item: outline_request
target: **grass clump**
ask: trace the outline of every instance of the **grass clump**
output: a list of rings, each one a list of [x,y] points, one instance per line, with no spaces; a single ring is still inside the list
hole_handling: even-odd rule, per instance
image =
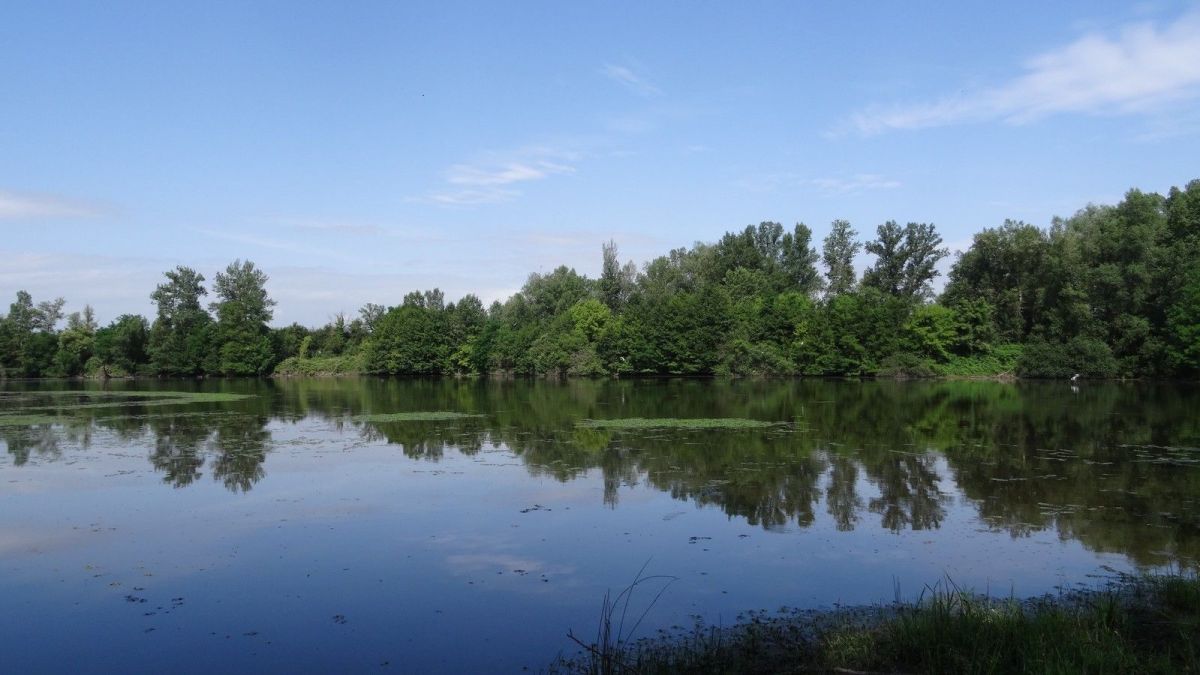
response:
[[[779,423],[741,418],[622,418],[618,419],[585,420],[577,424],[581,427],[603,429],[626,430],[651,429],[745,429],[762,428],[774,426]]]
[[[424,412],[406,412],[371,414],[359,415],[352,418],[356,422],[365,422],[384,423],[391,422],[413,422],[450,421],[471,418],[482,417],[482,415],[445,411],[426,411]]]
[[[586,673],[632,672],[645,673],[792,673],[796,672],[1017,673],[1160,673],[1200,672],[1200,578],[1177,576],[1128,577],[1104,590],[1072,591],[1028,601],[990,599],[965,591],[948,582],[928,590],[916,604],[791,614],[773,618],[755,614],[728,629],[697,626],[693,631],[620,646],[616,654],[602,645],[590,645],[574,659],[561,658],[550,667],[553,672]]]

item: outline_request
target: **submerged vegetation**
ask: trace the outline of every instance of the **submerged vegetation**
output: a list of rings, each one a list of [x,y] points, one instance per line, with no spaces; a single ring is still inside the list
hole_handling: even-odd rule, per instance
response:
[[[927,590],[916,603],[883,607],[795,613],[779,616],[755,614],[731,627],[697,627],[689,632],[633,642],[612,638],[612,611],[602,616],[597,642],[584,645],[578,657],[556,661],[551,671],[570,673],[798,673],[802,672],[1041,673],[1172,673],[1200,671],[1200,580],[1193,576],[1146,576],[1126,578],[1104,590],[1076,590],[1028,601],[984,597],[959,588],[949,581]]]
[[[203,403],[225,403],[238,401],[249,397],[249,395],[213,392],[148,391],[136,392],[112,392],[74,391],[69,390],[53,392],[39,392],[39,395],[48,395],[55,399],[74,397],[77,401],[69,402],[53,400],[51,404],[29,409],[34,410],[51,409],[64,411],[103,408],[163,406]]]
[[[118,412],[149,407],[231,403],[252,397],[248,394],[217,392],[69,390],[47,390],[29,394],[20,398],[9,397],[4,401],[14,407],[0,410],[0,427],[25,427],[49,424],[62,424],[81,419],[80,415],[92,411],[116,408]],[[23,403],[32,403],[32,405],[19,405]]]
[[[590,428],[620,430],[643,429],[747,429],[769,427],[777,423],[741,418],[718,418],[714,419],[694,418],[689,419],[663,418],[650,419],[644,418],[625,418],[623,419],[607,419],[587,420],[580,422],[578,426]]]
[[[53,424],[59,421],[59,417],[50,415],[8,414],[0,414],[0,427],[26,427],[49,424]]]
[[[431,411],[427,412],[406,412],[371,414],[360,415],[353,417],[353,421],[360,422],[386,423],[401,422],[453,421],[466,418],[483,417],[481,415],[444,411]]]
[[[417,376],[493,374],[595,376],[732,374],[927,377],[941,376],[1098,377],[1193,377],[1200,373],[1200,183],[1199,179],[1164,196],[1132,190],[1115,206],[1089,206],[1044,228],[1012,220],[980,232],[953,263],[943,293],[932,297],[938,266],[950,253],[932,224],[887,222],[877,227],[874,238],[863,242],[847,221],[835,221],[818,254],[809,227],[766,222],[724,235],[719,241],[676,249],[640,267],[620,261],[615,243],[603,244],[601,275],[593,280],[565,266],[546,274],[532,274],[519,292],[486,308],[474,294],[449,303],[440,290],[408,293],[397,305],[367,304],[354,319],[339,315],[326,326],[269,328],[274,303],[265,292],[266,275],[249,262],[236,261],[214,277],[215,302],[204,307],[204,276],[185,266],[170,271],[151,295],[158,309],[153,320],[127,314],[100,328],[89,308],[63,319],[63,299],[36,303],[22,290],[0,324],[0,376],[249,375],[316,375],[362,373]],[[860,251],[873,257],[860,280],[854,264]]]

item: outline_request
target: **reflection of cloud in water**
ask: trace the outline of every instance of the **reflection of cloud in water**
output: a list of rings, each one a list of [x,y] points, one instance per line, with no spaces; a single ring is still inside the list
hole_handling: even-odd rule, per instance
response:
[[[37,554],[69,546],[76,543],[87,530],[69,533],[50,533],[12,528],[0,529],[0,556],[19,554]]]
[[[521,574],[534,573],[541,575],[571,575],[577,570],[575,566],[551,563],[522,555],[516,549],[520,544],[512,538],[500,535],[443,533],[429,540],[431,544],[453,550],[445,555],[446,566],[456,575],[485,572],[492,574],[499,572],[507,574],[519,570]]]
[[[446,563],[458,573],[485,571],[501,571],[510,572],[518,570],[543,573],[549,571],[545,563],[537,560],[499,553],[479,553],[475,554],[454,554],[446,557]],[[555,571],[560,574],[566,568],[561,568]]]

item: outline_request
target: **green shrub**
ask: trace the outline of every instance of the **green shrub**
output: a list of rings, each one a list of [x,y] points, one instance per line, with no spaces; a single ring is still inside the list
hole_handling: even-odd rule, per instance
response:
[[[1077,337],[1066,343],[1052,343],[1037,341],[1027,344],[1017,363],[1017,375],[1028,378],[1066,379],[1078,374],[1086,377],[1099,378],[1115,377],[1118,373],[1118,364],[1110,348],[1101,341],[1090,338]]]
[[[1016,372],[1017,363],[1023,352],[1023,346],[1018,344],[1005,344],[997,346],[985,353],[968,356],[962,356],[952,355],[945,364],[936,364],[937,373],[944,376],[975,377],[983,377],[1001,375],[1009,375]]]
[[[912,354],[904,353],[898,353],[884,359],[877,374],[878,377],[902,379],[916,379],[937,377],[938,373],[933,363]]]
[[[361,352],[356,353],[308,358],[290,357],[279,363],[275,369],[274,374],[288,376],[311,376],[353,374],[364,372],[364,359]]]

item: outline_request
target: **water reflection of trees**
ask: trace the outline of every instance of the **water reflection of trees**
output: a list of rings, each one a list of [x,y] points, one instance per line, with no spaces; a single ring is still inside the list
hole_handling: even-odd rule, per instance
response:
[[[450,449],[469,454],[503,446],[520,456],[531,474],[566,481],[591,473],[603,482],[605,503],[617,506],[622,486],[645,483],[678,499],[712,507],[766,528],[806,527],[825,517],[840,531],[870,525],[895,530],[939,528],[956,491],[989,527],[1018,537],[1048,530],[1097,550],[1123,553],[1144,564],[1200,559],[1200,423],[1200,392],[1188,386],[1089,384],[1074,392],[1064,384],[928,383],[793,381],[573,381],[569,382],[337,380],[302,379],[268,383],[238,382],[205,384],[258,396],[229,406],[193,404],[172,415],[160,408],[86,419],[134,444],[151,440],[150,462],[171,486],[192,485],[207,471],[230,490],[245,491],[262,478],[271,441],[268,420],[322,419],[368,441],[393,443],[409,458],[438,462]],[[737,417],[789,422],[788,426],[748,431],[619,431],[578,427],[580,419],[623,417]],[[58,427],[0,428],[0,436],[17,466],[37,455],[52,458],[65,442],[87,444],[91,423]],[[483,416],[450,422],[362,424],[351,420],[362,413],[437,410],[477,413]]]
[[[59,459],[62,453],[60,442],[61,435],[51,424],[38,424],[25,427],[14,426],[0,427],[0,437],[4,442],[8,453],[12,458],[13,466],[25,466],[32,456],[36,456],[49,460]]]
[[[1197,390],[1184,386],[1090,384],[1075,392],[1061,384],[837,382],[671,382],[475,383],[366,383],[358,409],[455,410],[488,413],[486,428],[469,429],[442,424],[424,432],[376,427],[373,432],[402,445],[410,456],[432,457],[450,447],[473,449],[500,442],[521,456],[532,473],[569,481],[591,470],[601,473],[607,503],[616,504],[620,486],[645,481],[679,499],[716,507],[763,527],[808,526],[822,510],[839,530],[854,529],[870,519],[891,530],[938,528],[943,521],[955,487],[988,526],[1020,537],[1048,529],[1096,550],[1125,553],[1144,565],[1200,559],[1200,420],[1192,412],[1200,403]],[[650,417],[740,417],[793,422],[790,431],[620,432],[575,427],[580,418]]]
[[[149,462],[165,483],[180,488],[201,480],[206,464],[213,477],[231,491],[246,492],[265,476],[264,463],[271,444],[271,435],[267,425],[272,416],[273,398],[270,394],[270,383],[230,383],[206,383],[203,391],[244,390],[250,384],[259,395],[232,404],[198,403],[171,405],[143,405],[135,398],[118,407],[87,408],[71,405],[94,403],[94,399],[57,396],[39,398],[35,390],[26,393],[34,405],[57,407],[58,423],[0,429],[0,435],[16,466],[24,465],[32,453],[49,460],[60,458],[63,446],[94,450],[96,432],[119,447],[147,446]],[[190,383],[172,382],[171,390],[187,389]]]

